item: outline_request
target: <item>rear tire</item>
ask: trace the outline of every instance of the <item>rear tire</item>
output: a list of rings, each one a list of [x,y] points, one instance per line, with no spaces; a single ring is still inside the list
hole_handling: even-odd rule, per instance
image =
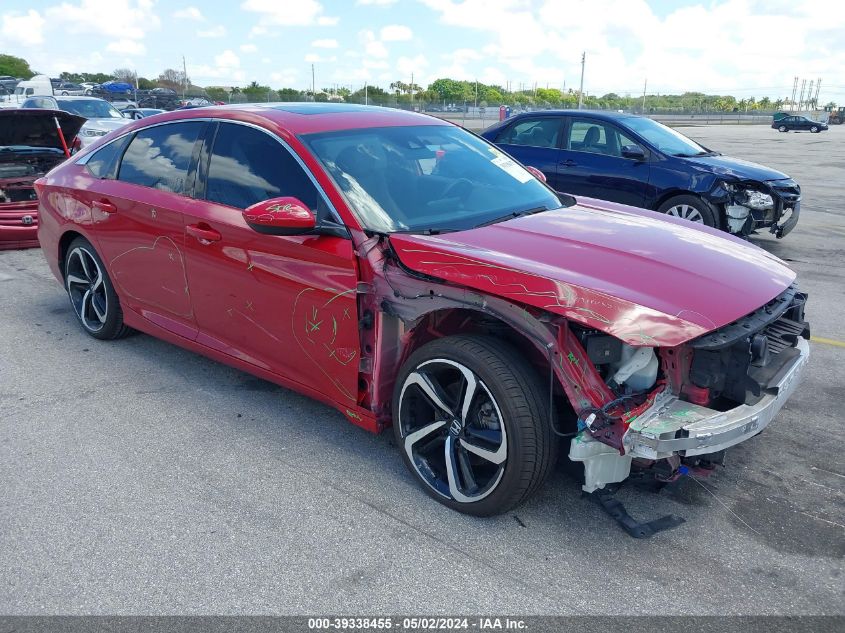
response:
[[[777,129],[781,132],[787,132],[788,130],[788,128],[786,126],[782,125]]]
[[[105,340],[111,340],[124,337],[132,330],[123,323],[123,315],[120,303],[102,261],[89,241],[83,237],[76,237],[69,246],[63,264],[65,288],[78,321],[85,331],[94,338]]]
[[[659,206],[657,210],[658,212],[715,228],[721,228],[720,216],[717,210],[711,205],[704,200],[694,195],[680,195],[669,199]]]
[[[547,390],[536,371],[517,350],[500,340],[484,336],[460,335],[432,341],[414,352],[399,372],[393,394],[394,434],[405,464],[429,495],[450,508],[476,516],[489,516],[509,511],[529,498],[546,479],[556,460],[559,442],[550,429]]]

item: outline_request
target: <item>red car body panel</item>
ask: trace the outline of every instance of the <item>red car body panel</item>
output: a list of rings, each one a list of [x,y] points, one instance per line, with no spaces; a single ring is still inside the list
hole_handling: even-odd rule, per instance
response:
[[[435,236],[393,234],[386,240],[366,235],[333,180],[298,138],[300,134],[365,127],[452,124],[418,114],[382,109],[301,114],[259,106],[201,108],[161,114],[129,124],[79,153],[81,158],[116,137],[159,122],[213,117],[250,123],[276,134],[290,146],[323,190],[349,230],[352,240],[326,235],[268,236],[257,233],[230,207],[112,180],[98,180],[73,159],[37,183],[42,217],[38,235],[49,266],[59,280],[62,236],[80,234],[96,245],[120,298],[127,325],[330,403],[358,425],[376,432],[390,422],[390,391],[397,370],[413,343],[446,326],[442,323],[412,329],[431,314],[453,310],[493,315],[518,329],[550,358],[556,376],[570,394],[591,383],[594,388],[573,403],[583,407],[606,399],[596,377],[567,373],[561,349],[583,357],[577,339],[563,336],[565,325],[537,318],[549,313],[587,324],[637,345],[676,346],[756,309],[788,286],[795,275],[779,261],[747,243],[619,205],[583,199],[577,206],[473,230]]]
[[[614,210],[573,206],[475,229],[435,236],[417,235],[393,235],[390,241],[403,263],[413,270],[554,312],[609,333],[633,345],[675,346],[740,318],[772,299],[792,283],[796,274],[776,258],[740,239],[726,240],[721,233],[703,232],[686,222],[670,223],[649,212],[619,205]],[[690,249],[691,242],[701,248]]]

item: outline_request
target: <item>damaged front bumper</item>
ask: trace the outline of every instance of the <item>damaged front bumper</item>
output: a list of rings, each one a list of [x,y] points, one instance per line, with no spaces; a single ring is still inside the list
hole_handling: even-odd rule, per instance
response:
[[[632,458],[657,460],[675,456],[687,457],[715,453],[740,443],[756,435],[768,426],[797,387],[810,354],[808,341],[798,338],[795,347],[799,352],[794,361],[784,368],[772,387],[755,405],[744,405],[722,412],[681,400],[673,394],[664,392],[656,398],[654,404],[631,423],[623,439],[624,455],[581,432],[571,443],[569,457],[574,461],[585,462],[585,492],[592,492],[608,484],[622,481],[629,476]]]

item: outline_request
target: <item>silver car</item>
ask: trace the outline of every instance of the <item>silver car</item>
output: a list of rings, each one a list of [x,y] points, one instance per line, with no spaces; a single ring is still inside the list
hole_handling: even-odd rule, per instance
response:
[[[83,148],[98,138],[104,136],[110,132],[129,123],[130,119],[125,117],[113,106],[105,100],[93,97],[75,96],[40,96],[29,98],[22,103],[21,108],[42,108],[62,110],[85,117],[87,120],[78,135]]]

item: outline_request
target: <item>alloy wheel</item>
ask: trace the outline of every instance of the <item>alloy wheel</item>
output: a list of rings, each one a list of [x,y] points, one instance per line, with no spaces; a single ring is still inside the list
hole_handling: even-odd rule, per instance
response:
[[[686,204],[680,204],[669,208],[666,212],[669,215],[676,217],[703,224],[704,220],[700,212],[693,206]]]
[[[67,291],[76,313],[85,328],[92,332],[98,332],[104,327],[108,313],[108,298],[102,270],[93,255],[84,247],[76,247],[68,254],[65,279]]]
[[[462,503],[472,503],[487,497],[496,489],[504,473],[508,455],[507,435],[500,407],[484,382],[469,368],[452,360],[437,358],[420,363],[405,379],[400,395],[398,423],[404,450],[417,475],[440,496]]]

